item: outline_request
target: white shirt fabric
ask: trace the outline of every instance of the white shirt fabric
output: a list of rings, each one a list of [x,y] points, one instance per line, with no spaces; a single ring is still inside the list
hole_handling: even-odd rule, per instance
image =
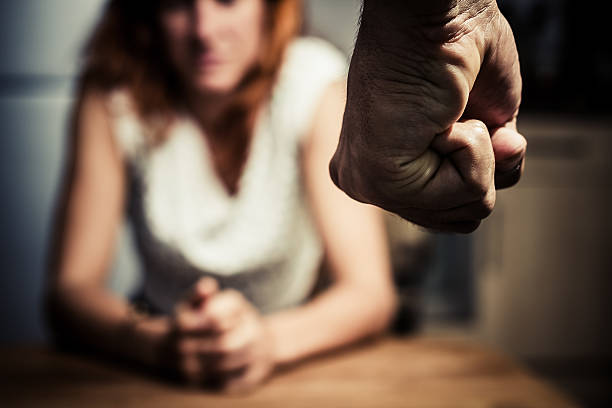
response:
[[[310,293],[315,282],[322,254],[322,245],[311,216],[302,180],[300,161],[300,144],[312,123],[314,112],[323,93],[329,85],[345,76],[347,67],[345,56],[323,40],[312,38],[301,38],[293,41],[289,47],[270,100],[258,117],[249,154],[240,179],[237,194],[230,197],[216,174],[206,140],[191,118],[183,115],[173,124],[168,137],[161,146],[152,147],[147,143],[146,128],[136,117],[128,93],[119,89],[111,93],[108,102],[113,122],[113,133],[127,164],[129,179],[127,211],[134,230],[138,250],[144,270],[144,295],[153,307],[164,313],[170,313],[174,305],[200,277],[211,276],[218,280],[222,288],[239,289],[263,314],[302,303]]]

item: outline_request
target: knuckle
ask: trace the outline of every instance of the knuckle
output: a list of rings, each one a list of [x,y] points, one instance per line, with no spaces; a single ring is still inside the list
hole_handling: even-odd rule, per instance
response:
[[[228,355],[233,353],[236,348],[236,343],[232,336],[227,335],[223,335],[217,340],[216,344],[216,348],[219,354],[224,355]]]
[[[188,341],[183,340],[178,342],[176,347],[179,354],[180,355],[184,356],[188,356],[192,354],[193,350],[192,343]]]
[[[342,189],[339,178],[339,168],[338,159],[339,161],[337,154],[334,154],[334,155],[331,160],[328,168],[330,177],[332,181],[338,188]]]
[[[479,219],[483,219],[487,217],[493,212],[494,206],[494,202],[489,199],[485,198],[480,203],[480,207],[479,205],[477,216]]]
[[[211,314],[209,317],[209,325],[212,330],[224,330],[226,325],[224,317],[218,314]]]
[[[183,358],[180,363],[179,368],[180,373],[186,378],[191,380],[196,379],[200,376],[202,370],[196,359],[190,357],[188,358]]]
[[[466,186],[469,193],[475,200],[485,201],[488,193],[490,184],[489,181],[479,175],[473,175],[466,179]]]
[[[183,311],[176,315],[175,320],[176,328],[180,331],[184,331],[189,329],[190,325],[190,319],[188,315]]]
[[[235,332],[220,336],[218,340],[218,350],[220,354],[225,355],[234,355],[243,351],[247,347],[251,340],[251,338],[247,335],[239,334]]]
[[[234,289],[227,289],[226,295],[228,299],[234,302],[241,302],[245,301],[245,299],[244,295],[240,292]]]
[[[472,120],[471,122],[473,126],[474,134],[477,138],[484,138],[488,139],[489,138],[489,134],[487,126],[482,121],[476,120]]]
[[[493,194],[486,194],[478,203],[475,210],[475,216],[479,219],[483,219],[489,216],[492,212],[494,208],[495,204],[495,195],[493,189]]]
[[[482,199],[488,194],[494,172],[495,164],[492,148],[489,146],[485,146],[480,142],[476,140],[470,140],[468,148],[470,152],[471,161],[469,165],[469,169],[464,176],[464,180],[467,192],[475,199]],[[490,143],[486,135],[487,139],[484,143]]]
[[[465,144],[472,154],[476,156],[481,154],[485,147],[487,151],[492,150],[489,131],[484,122],[472,120],[471,123],[471,129],[463,135]]]
[[[482,159],[476,158],[475,162],[472,164],[471,169],[468,174],[464,176],[464,180],[467,192],[471,196],[473,200],[485,200],[490,191],[494,177],[494,166],[493,161],[487,161]]]

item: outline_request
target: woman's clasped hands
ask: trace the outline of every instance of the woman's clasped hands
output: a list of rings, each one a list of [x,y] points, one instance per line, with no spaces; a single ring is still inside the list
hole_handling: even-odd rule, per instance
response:
[[[233,289],[221,290],[214,278],[206,277],[197,281],[188,297],[177,305],[172,320],[173,329],[169,346],[170,351],[169,364],[191,385],[212,388],[231,393],[248,391],[266,379],[274,370],[273,345],[272,337],[262,317],[252,304],[239,292]]]

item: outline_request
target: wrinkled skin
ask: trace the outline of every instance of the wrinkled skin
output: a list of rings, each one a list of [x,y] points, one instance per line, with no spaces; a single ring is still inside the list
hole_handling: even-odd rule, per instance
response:
[[[520,103],[521,81],[517,51],[511,29],[494,1],[447,1],[413,2],[394,0],[383,2],[371,0],[364,3],[362,21],[349,71],[348,94],[340,142],[330,164],[330,174],[336,185],[354,199],[379,206],[419,225],[438,231],[472,232],[494,208],[496,189],[514,185],[521,177],[526,141],[516,130],[516,119]]]

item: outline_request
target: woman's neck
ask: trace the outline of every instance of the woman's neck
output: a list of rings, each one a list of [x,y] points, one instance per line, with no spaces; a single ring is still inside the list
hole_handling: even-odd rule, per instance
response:
[[[187,98],[188,110],[194,117],[198,123],[206,133],[214,133],[215,124],[216,124],[219,118],[230,103],[232,96],[230,95],[222,95],[208,94],[204,95],[200,93],[192,92]]]

